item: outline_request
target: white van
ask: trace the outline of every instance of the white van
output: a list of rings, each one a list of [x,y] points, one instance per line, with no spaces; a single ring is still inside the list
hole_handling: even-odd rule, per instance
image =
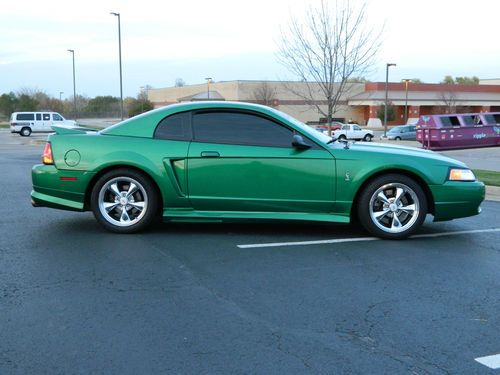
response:
[[[18,133],[22,136],[28,136],[33,132],[53,132],[51,126],[54,125],[65,127],[76,127],[77,125],[75,121],[71,120],[66,120],[61,114],[54,112],[15,112],[11,114],[10,125],[11,133]]]

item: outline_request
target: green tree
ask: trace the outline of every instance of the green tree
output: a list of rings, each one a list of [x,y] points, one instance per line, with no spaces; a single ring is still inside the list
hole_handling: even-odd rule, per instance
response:
[[[465,76],[461,77],[457,77],[453,78],[452,76],[448,75],[444,77],[444,79],[439,83],[444,84],[455,84],[472,85],[479,84],[479,78],[476,76],[469,77]]]
[[[144,95],[139,95],[138,98],[131,98],[133,97],[126,98],[125,103],[127,109],[128,117],[132,117],[137,115],[148,111],[154,109],[153,103],[148,100]]]
[[[34,111],[38,109],[39,103],[36,99],[26,94],[20,94],[18,98],[18,102],[16,108],[17,111]]]
[[[94,98],[89,100],[84,112],[98,113],[115,112],[119,110],[119,105],[120,99],[116,97],[110,96],[97,96]]]
[[[396,114],[394,105],[390,102],[388,102],[387,109],[387,122],[395,120]],[[382,103],[377,111],[377,118],[379,118],[382,122],[383,123],[384,122],[385,104],[386,103]]]
[[[421,84],[426,83],[421,80],[422,79],[417,78],[411,78],[412,83],[417,84]]]
[[[0,112],[4,115],[8,117],[15,111],[17,106],[18,100],[17,96],[12,92],[11,92],[7,94],[2,94],[0,97]]]

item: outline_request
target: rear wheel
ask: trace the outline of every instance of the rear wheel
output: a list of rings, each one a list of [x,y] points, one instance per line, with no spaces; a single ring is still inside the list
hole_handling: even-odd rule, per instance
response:
[[[117,169],[104,174],[96,183],[92,191],[91,198],[91,207],[97,221],[108,230],[119,233],[132,233],[140,231],[150,225],[156,216],[158,205],[158,198],[157,193],[152,181],[144,174],[134,170],[122,169]]]
[[[23,127],[20,132],[20,135],[23,136],[30,136],[31,132],[32,132],[31,128],[27,127]]]
[[[343,141],[347,139],[345,135],[341,135],[338,137],[338,141],[339,140]]]
[[[396,141],[400,141],[401,139],[402,138],[398,136],[396,137],[395,138]]]
[[[427,204],[425,194],[420,185],[410,178],[406,176],[397,174],[391,174],[382,176],[376,178],[368,184],[362,192],[359,199],[357,209],[359,219],[364,228],[369,232],[379,237],[390,239],[403,239],[411,235],[420,227],[424,220],[427,212]]]

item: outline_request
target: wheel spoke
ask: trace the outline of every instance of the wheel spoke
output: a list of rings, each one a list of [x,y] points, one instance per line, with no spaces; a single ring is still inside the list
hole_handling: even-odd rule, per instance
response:
[[[106,211],[109,212],[115,209],[119,204],[118,202],[112,202],[114,203],[108,202],[104,202],[103,205]]]
[[[398,217],[394,212],[393,217],[391,228],[393,230],[397,229],[401,227],[401,222],[400,222]]]
[[[395,204],[396,203],[397,203],[401,197],[405,192],[405,189],[398,187],[396,190]]]
[[[123,223],[128,223],[130,220],[130,218],[126,209],[126,207],[124,207],[123,206],[122,211],[120,218],[120,222]]]
[[[138,188],[134,183],[130,183],[129,189],[128,190],[126,194],[127,198],[130,199],[130,196],[138,190]]]
[[[377,198],[379,199],[383,202],[387,204],[390,204],[390,201],[389,200],[383,191],[382,191],[378,193]]]
[[[121,196],[120,191],[119,191],[117,183],[112,183],[108,188],[114,195],[120,198]]]
[[[379,221],[381,221],[390,211],[389,209],[385,209],[381,211],[374,212],[374,217]]]
[[[128,202],[128,206],[129,205],[135,208],[140,211],[142,211],[144,209],[145,203],[143,202]]]
[[[399,207],[399,211],[400,210],[410,215],[413,215],[416,210],[416,205],[414,204],[410,204],[410,205]]]

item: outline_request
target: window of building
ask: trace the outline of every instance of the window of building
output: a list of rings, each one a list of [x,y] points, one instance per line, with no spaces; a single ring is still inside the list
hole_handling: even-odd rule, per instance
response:
[[[178,113],[165,118],[159,123],[156,129],[154,134],[154,138],[172,140],[182,140],[187,141],[192,139],[190,123],[191,113],[189,112],[184,112],[182,113]]]
[[[201,111],[194,114],[193,119],[193,123],[194,141],[202,142],[215,143],[249,145],[269,147],[290,147],[293,139],[293,131],[267,118],[254,114],[244,112],[232,111]]]
[[[17,114],[17,120],[24,121],[33,121],[35,117],[33,113],[19,113],[21,114]]]

